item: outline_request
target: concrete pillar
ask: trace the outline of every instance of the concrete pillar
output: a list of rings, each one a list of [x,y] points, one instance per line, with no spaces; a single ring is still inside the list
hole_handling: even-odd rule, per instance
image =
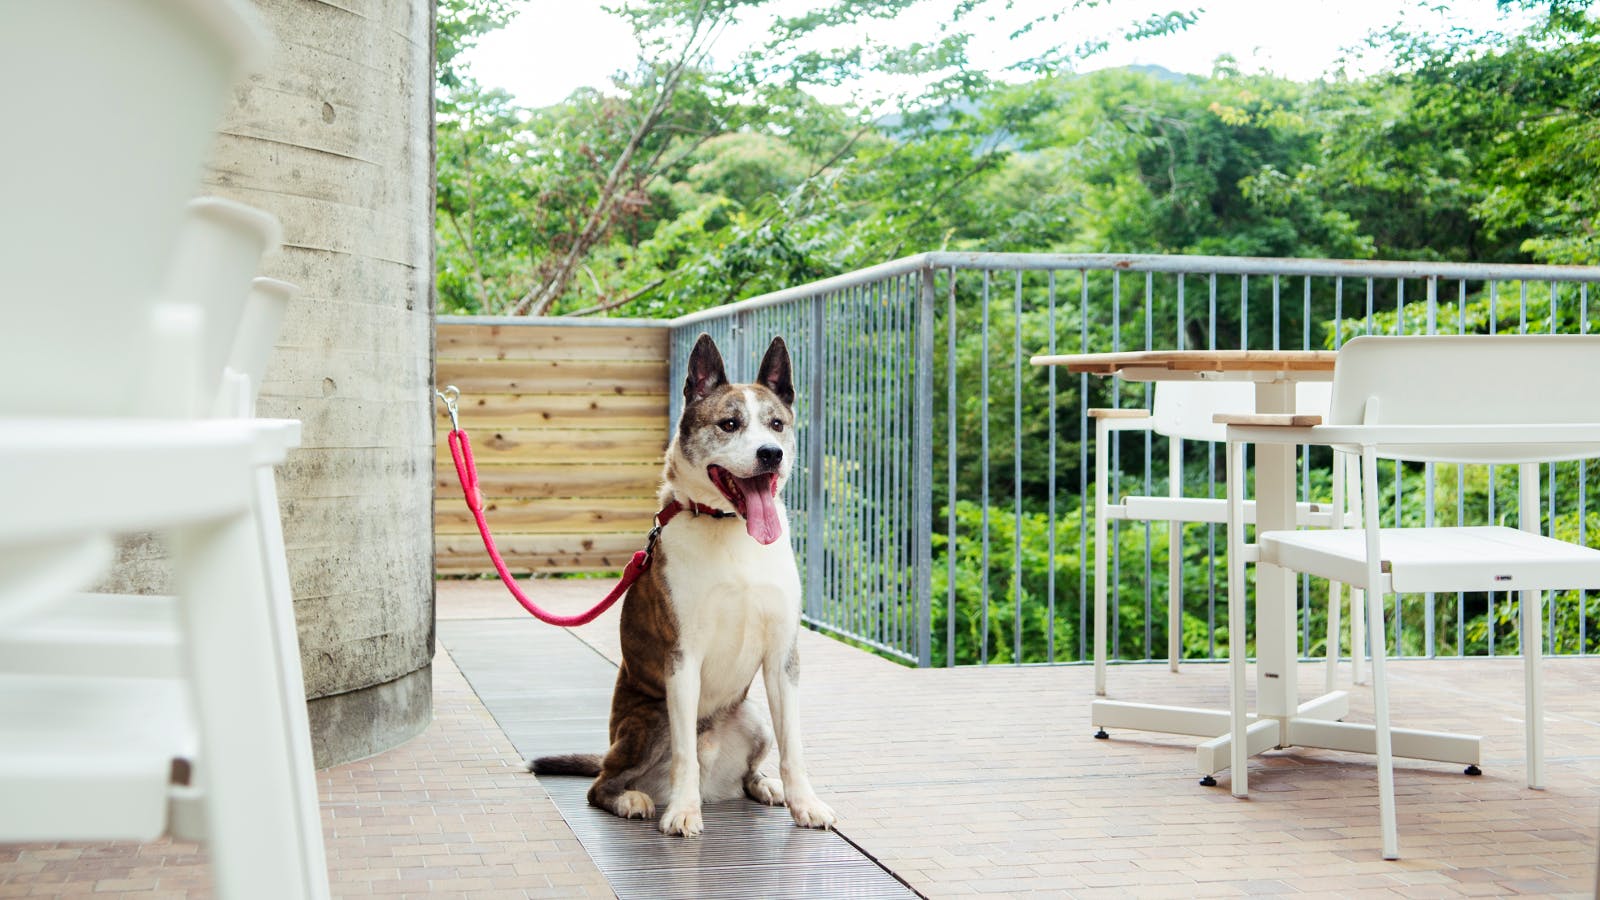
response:
[[[276,45],[265,70],[237,89],[205,178],[207,191],[270,211],[284,224],[284,249],[266,261],[265,273],[300,286],[263,385],[259,414],[298,418],[304,422],[304,445],[279,472],[279,486],[317,763],[322,767],[383,751],[419,733],[431,719],[431,662],[434,638],[432,516],[433,419],[430,391],[433,345],[432,0],[252,0]]]

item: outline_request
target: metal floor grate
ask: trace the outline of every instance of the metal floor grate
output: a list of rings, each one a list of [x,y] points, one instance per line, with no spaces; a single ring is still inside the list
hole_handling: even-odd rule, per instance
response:
[[[707,805],[703,810],[706,831],[689,840],[661,835],[653,821],[623,820],[587,805],[588,778],[546,778],[539,781],[620,898],[907,898],[919,896],[838,834],[796,828],[786,810],[740,800]],[[567,632],[530,619],[444,620],[438,623],[438,636],[496,721],[523,757],[566,752],[600,751],[605,747],[610,696],[616,666]]]

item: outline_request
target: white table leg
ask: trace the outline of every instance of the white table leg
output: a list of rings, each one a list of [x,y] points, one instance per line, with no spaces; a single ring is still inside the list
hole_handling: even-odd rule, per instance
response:
[[[1257,714],[1264,718],[1285,718],[1296,714],[1298,705],[1296,592],[1293,573],[1276,565],[1261,563],[1256,566],[1256,596]],[[1262,444],[1255,447],[1257,533],[1295,529],[1295,447]],[[1293,413],[1296,387],[1290,382],[1261,382],[1256,385],[1256,410],[1261,413]]]

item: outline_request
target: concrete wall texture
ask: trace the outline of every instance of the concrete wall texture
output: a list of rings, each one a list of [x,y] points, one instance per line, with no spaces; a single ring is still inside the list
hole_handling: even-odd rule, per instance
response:
[[[206,176],[207,190],[272,212],[284,224],[284,248],[265,264],[266,273],[301,286],[263,383],[260,414],[302,419],[305,443],[279,472],[279,487],[317,763],[325,766],[378,752],[417,734],[431,719],[430,669],[434,634],[431,522],[433,445],[431,384],[433,325],[432,0],[252,0],[277,41],[266,69],[236,91]]]
[[[250,0],[276,41],[264,70],[236,88],[201,189],[269,211],[283,222],[284,247],[264,260],[263,273],[299,285],[262,387],[259,414],[302,420],[304,444],[277,473],[317,764],[322,767],[380,752],[418,734],[431,720],[433,423],[431,384],[433,331],[432,196],[432,0]],[[132,592],[166,590],[165,549],[159,541],[139,536],[124,543],[121,564],[106,586]]]

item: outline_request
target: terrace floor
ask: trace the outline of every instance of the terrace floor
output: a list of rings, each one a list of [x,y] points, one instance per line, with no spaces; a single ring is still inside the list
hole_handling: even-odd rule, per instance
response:
[[[1248,802],[1196,783],[1192,739],[1128,733],[1096,742],[1087,717],[1093,674],[1087,667],[910,670],[808,632],[803,638],[802,714],[812,779],[840,815],[842,835],[924,895],[1174,896],[1297,895],[1347,896],[1594,896],[1600,825],[1600,660],[1547,660],[1548,790],[1533,792],[1523,786],[1520,660],[1406,661],[1391,666],[1396,717],[1407,726],[1484,734],[1484,776],[1469,779],[1454,765],[1403,762],[1397,767],[1402,861],[1380,859],[1373,767],[1368,757],[1329,751],[1276,751],[1254,759]],[[507,629],[521,627],[525,616],[494,582],[440,582],[438,614],[444,639],[434,662],[435,722],[422,736],[393,751],[322,772],[320,782],[333,893],[340,897],[383,895],[490,897],[610,896],[613,890],[539,782],[522,770],[517,752],[447,650],[450,620],[508,620]],[[165,841],[152,844],[0,845],[0,896],[209,897],[205,853],[192,845]],[[1194,665],[1173,676],[1162,666],[1122,666],[1110,672],[1113,697],[1221,707],[1226,698],[1225,667]],[[601,596],[605,582],[543,581],[532,592],[556,609],[577,610]],[[615,611],[559,640],[582,641],[605,658],[617,659]],[[1370,691],[1353,693],[1351,721],[1370,721]],[[1307,687],[1321,683],[1321,667],[1307,665],[1300,676]],[[563,672],[550,671],[549,690],[556,690]]]

